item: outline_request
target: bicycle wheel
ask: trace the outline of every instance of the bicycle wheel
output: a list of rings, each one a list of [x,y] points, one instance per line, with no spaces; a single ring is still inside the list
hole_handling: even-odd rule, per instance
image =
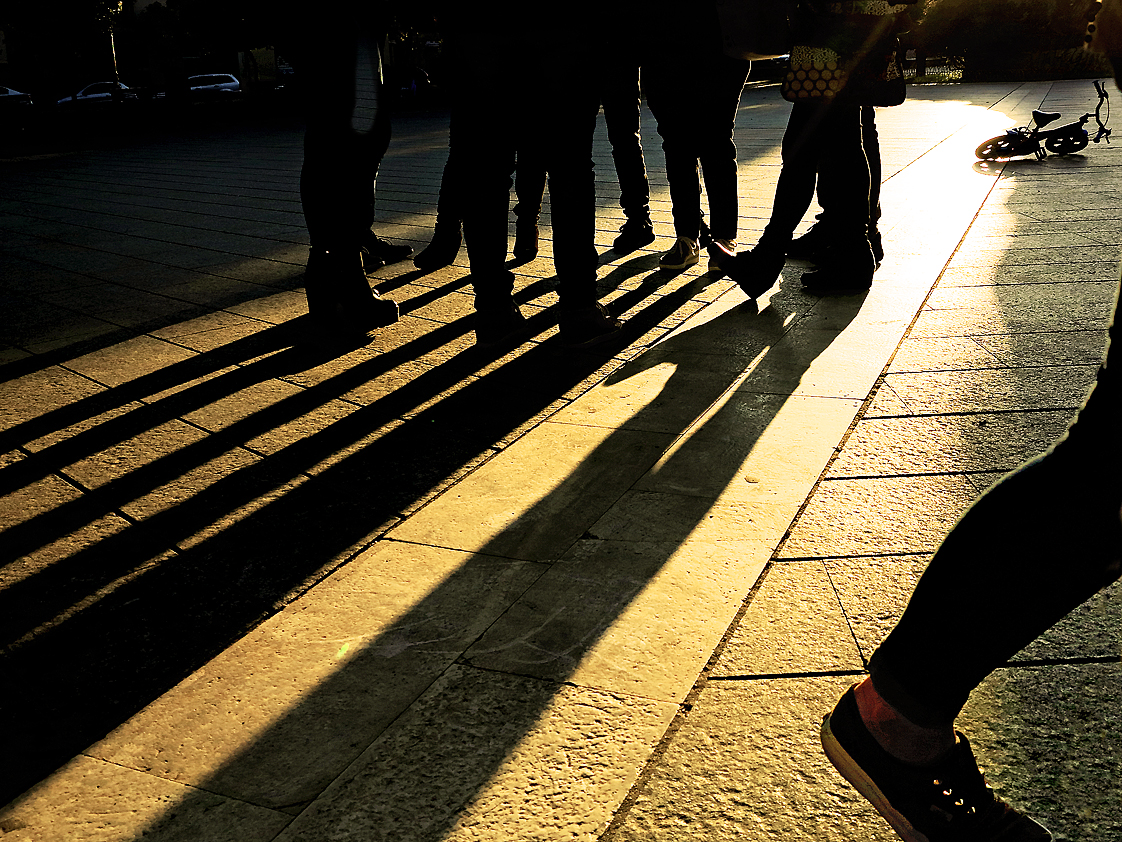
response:
[[[1077,136],[1067,135],[1047,138],[1045,141],[1045,148],[1050,152],[1054,154],[1061,155],[1070,154],[1084,149],[1089,143],[1088,133],[1084,130]]]
[[[989,139],[980,145],[976,150],[976,156],[982,160],[993,160],[1012,157],[1021,154],[1018,150],[1019,144],[1006,135]]]

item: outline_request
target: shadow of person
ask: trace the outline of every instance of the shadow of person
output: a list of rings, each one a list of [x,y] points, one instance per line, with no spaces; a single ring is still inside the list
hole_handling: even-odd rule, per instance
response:
[[[733,307],[677,332],[619,371],[602,389],[536,428],[316,589],[339,613],[326,634],[296,630],[322,607],[296,605],[272,618],[262,632],[269,641],[303,641],[296,647],[242,641],[88,753],[127,766],[175,740],[174,778],[197,788],[144,832],[182,832],[216,794],[290,812],[319,799],[290,829],[297,839],[329,827],[334,838],[440,839],[488,798],[487,785],[532,732],[555,729],[565,744],[558,706],[574,705],[610,722],[622,709],[646,718],[675,709],[710,652],[690,639],[690,618],[731,587],[738,602],[785,531],[837,440],[833,437],[822,452],[773,434],[771,425],[795,403],[815,400],[837,412],[840,436],[856,406],[802,389],[802,379],[859,309],[829,305],[829,327],[793,331],[808,314],[774,308]],[[188,547],[163,573],[166,588],[188,587],[207,607],[180,605],[165,620],[168,629],[202,629],[200,611],[239,611],[232,587],[216,591],[231,554],[250,552],[261,561],[351,541],[368,527],[353,521],[388,488],[416,445],[437,443],[461,420],[517,386],[545,360],[530,353],[499,368],[485,389],[466,388],[340,461],[244,518]],[[645,612],[653,624],[663,608],[671,632],[620,641],[612,629],[628,612]],[[699,649],[684,671],[659,681],[660,657],[681,646]],[[315,677],[298,694],[274,693],[300,665]],[[671,569],[681,586],[655,609],[643,600],[669,585],[661,579]],[[424,596],[402,605],[394,602],[407,579],[419,580]],[[219,702],[230,693],[259,693],[253,711]],[[110,597],[127,607],[128,586]],[[499,519],[480,517],[480,499]]]

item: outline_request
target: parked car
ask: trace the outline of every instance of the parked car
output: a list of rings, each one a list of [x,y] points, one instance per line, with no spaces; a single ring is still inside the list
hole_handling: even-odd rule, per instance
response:
[[[188,77],[188,86],[192,96],[208,98],[212,96],[224,97],[233,94],[239,93],[241,89],[240,83],[237,78],[229,74],[216,73],[192,76]]]
[[[5,114],[10,113],[14,110],[30,109],[32,105],[32,99],[29,94],[2,86],[0,86],[0,108]]]
[[[96,82],[86,86],[76,94],[59,99],[56,104],[70,106],[77,104],[107,104],[137,100],[137,93],[120,82]]]
[[[23,130],[29,125],[33,109],[33,103],[30,95],[4,86],[0,86],[0,133]]]

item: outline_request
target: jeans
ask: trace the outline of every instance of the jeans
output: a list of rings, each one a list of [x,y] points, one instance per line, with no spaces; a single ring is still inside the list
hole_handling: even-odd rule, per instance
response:
[[[1108,353],[1089,397],[1064,436],[1046,452],[1003,478],[968,509],[942,542],[916,588],[900,621],[871,657],[870,670],[874,688],[890,704],[915,724],[935,728],[952,722],[973,690],[990,672],[1079,605],[1122,574],[1122,441],[1119,382],[1122,348],[1116,303]]]
[[[477,310],[509,305],[513,276],[505,269],[510,188],[517,155],[533,159],[548,172],[554,257],[562,308],[581,308],[596,301],[595,194],[592,148],[599,105],[590,48],[557,32],[532,40],[497,39],[485,32],[476,32],[457,54],[455,71],[459,81],[452,141],[463,168],[464,201],[462,213]]]
[[[789,243],[795,230],[813,201],[816,189],[825,214],[844,233],[867,236],[871,210],[870,195],[873,181],[862,133],[862,106],[835,102],[795,102],[792,107],[782,143],[782,168],[777,184],[771,217],[761,237],[761,242],[782,247]],[[879,144],[877,148],[877,200],[879,204]]]
[[[604,112],[606,126],[620,189],[620,205],[626,217],[645,221],[649,215],[650,192],[640,133],[640,60],[636,50],[619,46],[614,39],[612,43],[599,45],[597,71],[599,95]]]
[[[700,69],[692,70],[662,55],[658,60],[644,65],[644,87],[663,142],[676,236],[698,240],[701,229],[701,178],[704,178],[710,214],[710,232],[714,239],[736,239],[738,224],[737,164],[734,137],[734,122],[744,84],[749,70],[749,63],[720,56],[707,62]]]
[[[312,248],[358,254],[363,239],[374,221],[375,183],[379,165],[389,145],[391,126],[381,78],[381,60],[373,22],[365,14],[310,17],[303,33],[300,72],[305,77],[307,121],[300,184],[301,200]]]

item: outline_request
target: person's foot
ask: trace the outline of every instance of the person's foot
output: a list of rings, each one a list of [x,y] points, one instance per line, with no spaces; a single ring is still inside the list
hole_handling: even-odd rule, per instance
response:
[[[727,268],[736,254],[736,244],[734,239],[713,239],[707,247],[709,259],[708,270],[711,273],[723,274],[727,272]]]
[[[819,261],[819,269],[802,275],[802,284],[806,291],[819,295],[852,294],[871,289],[872,280],[878,265],[868,239],[860,237],[851,243],[835,243],[825,250]]]
[[[589,306],[568,310],[562,309],[559,322],[562,342],[572,348],[584,348],[591,347],[610,340],[617,336],[623,325],[622,321],[613,317],[601,303],[595,302]]]
[[[793,259],[819,263],[827,259],[830,250],[836,241],[829,228],[821,222],[816,222],[806,233],[792,240],[787,249],[787,257]],[[884,255],[882,239],[879,230],[873,226],[868,235],[877,266],[883,261]]]
[[[539,230],[537,224],[520,224],[516,225],[516,235],[513,250],[513,257],[520,263],[528,262],[536,258],[539,252]]]
[[[864,796],[905,842],[1048,842],[1053,838],[1045,828],[998,797],[988,785],[977,765],[966,737],[958,731],[955,747],[938,761],[925,765],[910,765],[896,759],[881,746],[863,724],[852,686],[842,697],[833,711],[823,718],[821,741],[827,757],[843,777]]]
[[[832,242],[832,238],[828,229],[822,222],[816,222],[809,230],[802,235],[793,239],[787,247],[786,256],[792,259],[799,260],[816,261]]]
[[[372,231],[369,231],[364,235],[361,246],[363,259],[363,267],[366,272],[370,272],[387,265],[398,262],[407,258],[413,253],[412,247],[404,244],[393,244],[379,237]]]
[[[462,232],[458,223],[454,226],[444,225],[438,222],[435,228],[432,240],[413,260],[415,266],[425,272],[430,272],[452,264],[457,256],[462,243]]]
[[[616,253],[627,254],[653,242],[656,238],[653,229],[653,225],[650,219],[646,218],[628,218],[620,229],[620,234],[614,239],[612,248]]]
[[[660,268],[673,271],[679,271],[699,263],[700,257],[698,241],[687,237],[678,237],[673,247],[659,258],[659,264]]]
[[[483,347],[492,347],[510,340],[525,326],[526,320],[516,303],[512,299],[508,304],[478,310],[475,315],[476,344]]]
[[[724,271],[730,279],[737,283],[750,298],[757,299],[774,286],[779,278],[786,261],[785,248],[772,246],[762,242],[748,252],[741,252],[725,262]]]
[[[318,330],[326,335],[365,333],[373,329],[393,324],[400,317],[397,302],[383,298],[371,288],[364,272],[360,256],[356,253],[341,254],[320,249],[312,249],[305,272],[305,292],[312,321]]]

